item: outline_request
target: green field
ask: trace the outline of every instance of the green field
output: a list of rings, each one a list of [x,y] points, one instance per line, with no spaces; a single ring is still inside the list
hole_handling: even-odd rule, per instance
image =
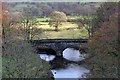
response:
[[[50,17],[45,17],[47,18],[37,18],[37,21],[43,21],[50,20]]]
[[[84,16],[85,17],[81,16],[67,16],[68,21],[69,20],[82,19],[86,18],[87,19],[92,19],[92,17]],[[43,18],[37,18],[37,21],[49,21],[50,19],[50,17],[47,17]]]
[[[60,30],[65,30],[69,28],[77,28],[79,26],[77,24],[68,22],[63,22],[65,23],[61,23],[63,24],[59,26],[59,30],[62,31]],[[42,28],[43,30],[50,31],[54,31],[54,27],[50,27],[49,22],[40,22],[40,25],[36,26],[38,28]]]
[[[84,29],[80,29],[82,30],[75,29],[77,30],[63,30],[58,32],[52,31],[45,31],[41,36],[41,34],[37,36],[39,39],[55,39],[60,38],[58,39],[64,38],[65,39],[69,38],[73,39],[82,38],[88,38],[88,35],[85,33],[88,32]]]
[[[78,25],[76,23],[72,22],[63,22],[61,25],[60,24],[58,29],[60,30],[56,32],[57,31],[54,31],[55,28],[54,27],[50,27],[49,22],[47,22],[45,21],[51,19],[49,18],[38,18],[36,19],[40,22],[39,23],[36,27],[36,28],[44,30],[43,31],[41,34],[37,35],[33,38],[34,40],[39,39],[59,39],[63,38],[61,39],[68,38],[74,39],[79,38],[88,38],[87,30],[84,28],[78,29]],[[75,17],[68,17],[72,19],[79,18],[83,18],[81,17],[73,16]]]

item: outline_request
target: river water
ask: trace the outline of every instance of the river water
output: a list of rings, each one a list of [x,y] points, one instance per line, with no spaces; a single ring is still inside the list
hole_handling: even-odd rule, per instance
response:
[[[91,73],[90,72],[90,70],[89,70],[83,66],[76,63],[68,63],[64,65],[68,65],[64,68],[55,69],[51,69],[51,71],[55,80],[60,80],[60,79],[64,80],[68,80],[68,78],[71,80],[79,80],[79,78],[87,78],[87,74]],[[81,54],[79,50],[76,50],[72,48],[68,48],[64,50],[62,54],[63,54],[63,58],[70,61],[79,62],[85,59],[86,55],[85,54]],[[54,60],[56,56],[54,55],[40,54],[39,53],[40,58],[44,60],[49,62],[50,61]],[[58,62],[62,64],[64,63],[62,62]]]

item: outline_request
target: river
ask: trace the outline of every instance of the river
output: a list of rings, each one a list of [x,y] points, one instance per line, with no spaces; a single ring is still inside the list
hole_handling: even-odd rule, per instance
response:
[[[50,70],[53,75],[54,79],[57,80],[61,79],[64,80],[68,80],[68,78],[71,80],[79,80],[79,78],[87,78],[87,74],[91,73],[89,72],[91,71],[86,68],[85,67],[85,66],[78,64],[80,62],[84,60],[86,59],[84,58],[88,55],[84,54],[81,54],[79,50],[75,50],[74,48],[66,48],[62,53],[62,55],[63,59],[70,61],[64,64],[65,63],[61,60],[60,59],[59,64],[62,64],[67,65],[63,68],[64,67],[59,68],[55,68]],[[46,61],[50,62],[51,61],[55,61],[53,60],[57,58],[55,58],[56,56],[55,55],[40,54],[39,53],[40,58]],[[71,62],[75,62],[76,63],[71,63]]]

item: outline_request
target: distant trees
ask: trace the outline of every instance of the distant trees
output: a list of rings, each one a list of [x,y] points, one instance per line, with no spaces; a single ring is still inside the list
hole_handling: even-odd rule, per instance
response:
[[[54,11],[51,13],[49,24],[51,25],[49,26],[55,27],[55,31],[58,31],[58,27],[60,26],[62,22],[66,22],[67,21],[67,17],[65,13],[64,12]]]
[[[30,10],[31,15],[34,16],[47,17],[51,15],[49,14],[53,11],[59,11],[63,12],[68,15],[70,16],[81,15],[83,11],[81,10],[85,9],[87,12],[87,10],[91,11],[92,10],[93,12],[93,9],[90,8],[91,4],[94,9],[98,8],[95,6],[100,4],[96,3],[90,3],[86,4],[84,3],[80,3],[78,4],[77,2],[71,3],[70,2],[64,3],[65,2],[58,3],[60,2],[53,3],[55,2],[51,3],[53,2],[49,3],[45,3],[43,2],[39,3],[25,2],[27,3],[23,2],[19,3],[15,2],[17,3],[9,3],[9,7],[10,11],[16,11],[20,12],[22,9],[26,10]]]
[[[23,12],[25,12],[30,15],[35,16],[39,16],[39,12],[37,8],[34,7],[30,7],[28,4],[28,6],[23,8]]]
[[[50,14],[53,10],[51,6],[48,5],[48,3],[43,3],[39,4],[40,3],[36,4],[39,6],[37,8],[39,9],[39,13],[41,13],[41,17],[46,17],[50,16]]]

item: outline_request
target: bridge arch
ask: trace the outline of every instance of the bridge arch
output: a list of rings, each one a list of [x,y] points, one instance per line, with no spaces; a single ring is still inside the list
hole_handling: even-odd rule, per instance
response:
[[[57,55],[57,52],[53,49],[48,46],[37,46],[36,48],[37,54],[44,54],[53,55]]]
[[[87,39],[46,39],[48,40],[44,39],[46,40],[35,40],[31,41],[31,42],[34,46],[39,47],[39,48],[36,48],[40,50],[40,46],[41,48],[45,50],[46,49],[47,50],[51,50],[51,52],[55,53],[55,51],[57,56],[58,54],[58,56],[62,54],[62,51],[66,48],[71,47],[75,47],[73,48],[79,49],[80,45],[87,43]]]

